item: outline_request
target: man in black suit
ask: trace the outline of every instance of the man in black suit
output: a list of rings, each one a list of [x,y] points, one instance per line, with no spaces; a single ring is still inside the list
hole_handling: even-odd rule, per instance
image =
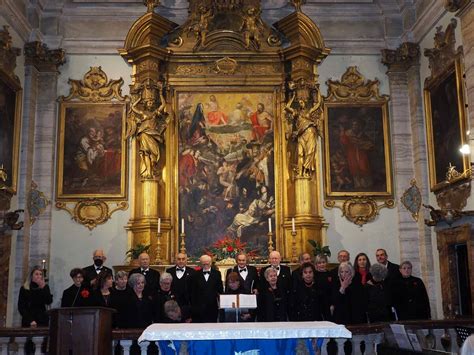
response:
[[[257,293],[258,286],[259,280],[257,269],[253,266],[247,264],[247,256],[245,253],[241,253],[236,256],[237,265],[232,268],[228,269],[226,273],[226,281],[228,276],[231,272],[235,272],[239,275],[240,283],[246,293]]]
[[[93,252],[93,263],[95,264],[83,268],[84,274],[84,285],[88,287],[94,287],[96,283],[96,280],[99,274],[104,273],[110,273],[112,276],[113,272],[111,269],[102,264],[106,261],[106,257],[102,249],[98,249]]]
[[[380,248],[376,250],[376,258],[377,262],[387,268],[387,275],[385,279],[386,281],[391,282],[401,277],[401,274],[399,269],[399,265],[388,261],[388,257],[387,253],[385,249]]]
[[[129,272],[129,276],[135,273],[140,273],[145,276],[146,283],[145,287],[145,291],[155,294],[158,290],[159,286],[160,273],[155,270],[150,268],[150,256],[145,252],[140,254],[138,258],[140,267],[133,269]]]
[[[277,251],[272,251],[269,256],[270,265],[262,269],[260,275],[261,287],[267,289],[269,285],[264,276],[265,270],[270,267],[274,268],[277,272],[277,279],[278,287],[282,289],[283,291],[287,293],[291,292],[292,288],[292,284],[291,271],[289,267],[285,265],[280,265],[281,259],[281,254]]]
[[[173,278],[172,286],[172,291],[175,296],[176,294],[176,300],[180,307],[186,306],[190,306],[190,281],[192,277],[196,271],[192,268],[187,267],[187,255],[183,253],[178,253],[175,258],[176,265],[166,270]]]
[[[210,256],[206,255],[202,255],[200,258],[201,269],[194,274],[191,279],[191,294],[192,316],[192,321],[198,323],[213,323],[217,322],[218,312],[218,295],[223,293],[222,277],[220,271],[210,267],[212,260]]]
[[[294,287],[300,282],[302,282],[302,271],[301,269],[303,264],[308,263],[314,264],[313,263],[311,257],[312,256],[308,253],[307,252],[300,254],[300,255],[298,259],[300,266],[292,272],[292,278]]]
[[[338,280],[339,278],[338,270],[339,266],[342,262],[350,262],[350,253],[346,250],[340,250],[337,255],[337,258],[339,265],[338,265],[334,268],[330,270],[330,275],[333,281],[334,280]]]

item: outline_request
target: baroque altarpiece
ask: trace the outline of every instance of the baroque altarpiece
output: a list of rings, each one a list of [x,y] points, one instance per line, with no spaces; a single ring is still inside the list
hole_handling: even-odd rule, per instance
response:
[[[146,0],[147,12],[135,22],[129,31],[120,53],[133,67],[127,123],[127,136],[132,145],[131,164],[131,217],[127,225],[129,245],[152,244],[152,258],[159,262],[170,262],[174,254],[180,250],[197,257],[208,246],[230,239],[242,243],[262,256],[268,255],[268,250],[277,249],[289,260],[309,247],[308,239],[324,242],[325,223],[322,217],[320,155],[320,137],[323,131],[323,102],[319,88],[317,65],[329,54],[317,25],[301,11],[301,3],[294,1],[294,12],[270,26],[262,19],[260,2],[256,0],[224,0],[190,1],[188,19],[180,26],[155,13],[158,1]]]

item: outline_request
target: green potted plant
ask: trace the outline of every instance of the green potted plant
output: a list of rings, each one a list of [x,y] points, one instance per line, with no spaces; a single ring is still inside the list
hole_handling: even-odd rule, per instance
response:
[[[149,248],[150,248],[151,244],[146,245],[141,243],[138,243],[133,247],[126,251],[126,255],[129,259],[130,260],[130,264],[134,265],[138,264],[138,258],[140,254],[144,252],[148,252]]]
[[[308,240],[313,249],[312,251],[314,256],[319,255],[325,255],[329,258],[331,256],[331,252],[329,248],[329,246],[322,246],[319,242],[309,239],[311,240]]]

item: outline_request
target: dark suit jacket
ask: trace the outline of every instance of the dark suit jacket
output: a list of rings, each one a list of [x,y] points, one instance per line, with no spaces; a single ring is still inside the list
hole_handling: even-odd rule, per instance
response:
[[[244,292],[249,294],[253,292],[251,291],[259,288],[259,278],[257,270],[254,266],[249,266],[251,265],[246,266],[247,270],[247,276],[245,280],[242,277],[238,270],[238,266],[237,265],[232,268],[229,268],[226,273],[226,281],[228,276],[231,272],[235,272],[239,274],[240,284],[244,291]]]
[[[211,272],[208,281],[206,281],[202,270],[197,271],[191,278],[191,295],[192,315],[193,322],[207,323],[217,322],[218,312],[218,296],[223,293],[223,287],[221,274],[218,270],[211,268]]]
[[[92,304],[91,300],[92,296],[92,291],[83,285],[81,287],[77,287],[73,284],[68,288],[64,290],[61,300],[61,307],[78,307],[91,306]],[[87,290],[87,293],[82,291]]]
[[[160,274],[159,272],[153,269],[149,268],[149,269],[145,276],[146,283],[145,288],[151,295],[153,295],[157,292],[159,288],[159,284]],[[140,267],[133,269],[129,272],[129,276],[135,273],[139,273],[143,274]]]
[[[289,267],[285,265],[280,264],[280,272],[278,276],[278,288],[285,292],[286,293],[290,293],[292,289],[293,284],[292,283],[291,271]],[[261,289],[268,289],[269,285],[264,276],[265,270],[272,266],[270,266],[270,265],[262,269],[260,275],[260,283]]]
[[[95,265],[94,264],[83,268],[84,274],[84,284],[85,286],[90,287],[91,285],[91,281],[95,279],[96,279],[99,274],[97,274]],[[113,270],[103,265],[100,273],[109,272],[112,276],[113,274]]]
[[[171,287],[172,291],[176,296],[176,300],[181,307],[185,306],[190,305],[190,294],[191,292],[190,287],[191,277],[197,272],[192,268],[186,266],[184,274],[180,279],[177,278],[176,273],[176,266],[169,268],[165,271],[172,275],[173,279],[172,285]]]
[[[388,261],[387,266],[387,270],[388,272],[386,277],[385,280],[391,282],[398,279],[402,277],[402,276],[399,270],[399,265]]]

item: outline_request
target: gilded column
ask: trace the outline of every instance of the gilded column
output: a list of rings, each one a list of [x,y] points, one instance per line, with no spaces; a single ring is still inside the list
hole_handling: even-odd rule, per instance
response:
[[[274,24],[275,28],[285,34],[291,44],[283,50],[285,60],[289,65],[288,75],[290,79],[287,83],[284,109],[286,116],[286,148],[290,157],[287,162],[288,174],[287,188],[288,196],[288,210],[284,211],[285,217],[285,233],[284,238],[285,252],[287,256],[291,255],[291,219],[295,218],[297,234],[297,253],[310,250],[308,240],[312,239],[320,243],[324,242],[325,225],[321,209],[321,162],[320,145],[322,133],[322,124],[323,102],[319,87],[317,67],[329,53],[331,49],[325,47],[324,41],[318,28],[314,22],[302,12],[300,7],[295,4],[296,11]]]
[[[471,162],[474,162],[474,129],[471,128],[474,126],[474,50],[474,0],[445,0],[445,6],[448,11],[456,12],[456,16],[460,17],[463,49],[463,57],[465,73],[465,83],[467,92],[468,116],[470,131],[469,137],[471,150]]]
[[[387,74],[389,78],[392,112],[391,120],[393,123],[391,129],[394,164],[394,172],[397,177],[395,190],[397,194],[396,198],[399,202],[405,190],[409,189],[411,180],[415,178],[422,195],[422,199],[426,201],[429,197],[428,165],[427,160],[422,94],[420,79],[419,62],[420,51],[418,44],[407,42],[395,50],[382,50],[382,63],[388,67]],[[416,273],[420,272],[427,284],[433,305],[435,301],[435,280],[432,271],[434,266],[433,257],[433,247],[431,241],[431,230],[425,226],[422,212],[416,222],[410,212],[400,203],[397,204],[399,224],[400,260],[411,260]]]

